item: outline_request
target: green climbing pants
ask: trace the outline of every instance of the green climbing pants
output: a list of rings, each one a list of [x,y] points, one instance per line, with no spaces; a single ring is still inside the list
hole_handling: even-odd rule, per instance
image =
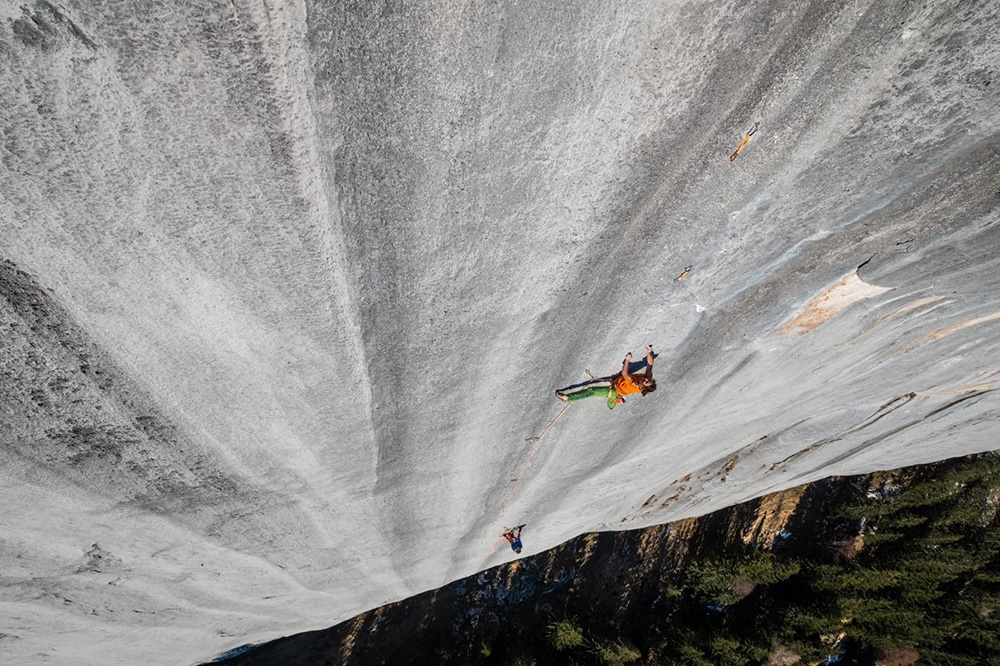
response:
[[[618,395],[617,391],[612,386],[604,385],[599,385],[581,389],[581,390],[565,394],[569,403],[592,397],[599,397],[606,398],[609,408],[613,408]]]

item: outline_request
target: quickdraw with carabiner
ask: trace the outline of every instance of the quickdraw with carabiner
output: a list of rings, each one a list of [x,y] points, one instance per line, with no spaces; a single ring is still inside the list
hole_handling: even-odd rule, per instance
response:
[[[755,123],[751,130],[746,134],[741,143],[734,153],[729,158],[731,162],[735,160],[749,140],[752,135],[756,132],[759,126],[759,122],[755,122]]]

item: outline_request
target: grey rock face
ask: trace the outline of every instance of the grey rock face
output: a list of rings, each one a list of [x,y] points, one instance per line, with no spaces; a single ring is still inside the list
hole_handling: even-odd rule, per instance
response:
[[[583,532],[638,527],[694,515],[821,477],[925,462],[997,447],[1000,308],[1000,18],[992,2],[458,3],[98,3],[0,2],[0,486],[4,503],[0,533],[0,656],[5,663],[172,664],[201,661],[236,645],[323,626],[499,563],[513,554],[497,542],[501,526],[522,523],[527,554]],[[581,381],[585,366],[605,375],[648,342],[656,346],[658,391],[609,412],[599,400],[574,404],[540,442],[532,442],[562,409],[552,389]],[[732,163],[728,159],[755,121],[761,126]]]

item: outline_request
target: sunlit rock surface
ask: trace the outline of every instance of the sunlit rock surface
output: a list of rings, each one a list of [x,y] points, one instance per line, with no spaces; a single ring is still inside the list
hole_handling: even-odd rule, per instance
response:
[[[1000,9],[996,2],[777,2],[487,3],[57,2],[0,0],[0,566],[0,662],[16,664],[182,664],[202,661],[240,644],[322,627],[512,558],[499,526],[525,522],[525,553],[535,553],[586,531],[639,527],[695,515],[825,476],[870,471],[996,448],[1000,431]],[[609,412],[599,400],[575,404],[535,443],[562,408],[552,389],[581,381],[585,367],[604,375],[649,342],[656,348],[659,391]],[[728,159],[755,122],[761,124],[734,162]]]

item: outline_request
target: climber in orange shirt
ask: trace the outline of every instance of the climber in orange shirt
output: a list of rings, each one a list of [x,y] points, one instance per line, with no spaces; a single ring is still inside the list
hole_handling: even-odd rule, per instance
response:
[[[624,396],[637,393],[645,395],[656,390],[656,383],[652,375],[654,358],[651,344],[645,348],[646,356],[646,365],[644,373],[629,374],[629,366],[633,354],[628,353],[623,362],[622,371],[618,374],[606,377],[595,378],[588,372],[589,381],[584,388],[570,392],[569,389],[561,389],[556,391],[556,396],[565,402],[574,402],[591,397],[606,397],[609,409],[613,409],[617,405],[625,402]]]

